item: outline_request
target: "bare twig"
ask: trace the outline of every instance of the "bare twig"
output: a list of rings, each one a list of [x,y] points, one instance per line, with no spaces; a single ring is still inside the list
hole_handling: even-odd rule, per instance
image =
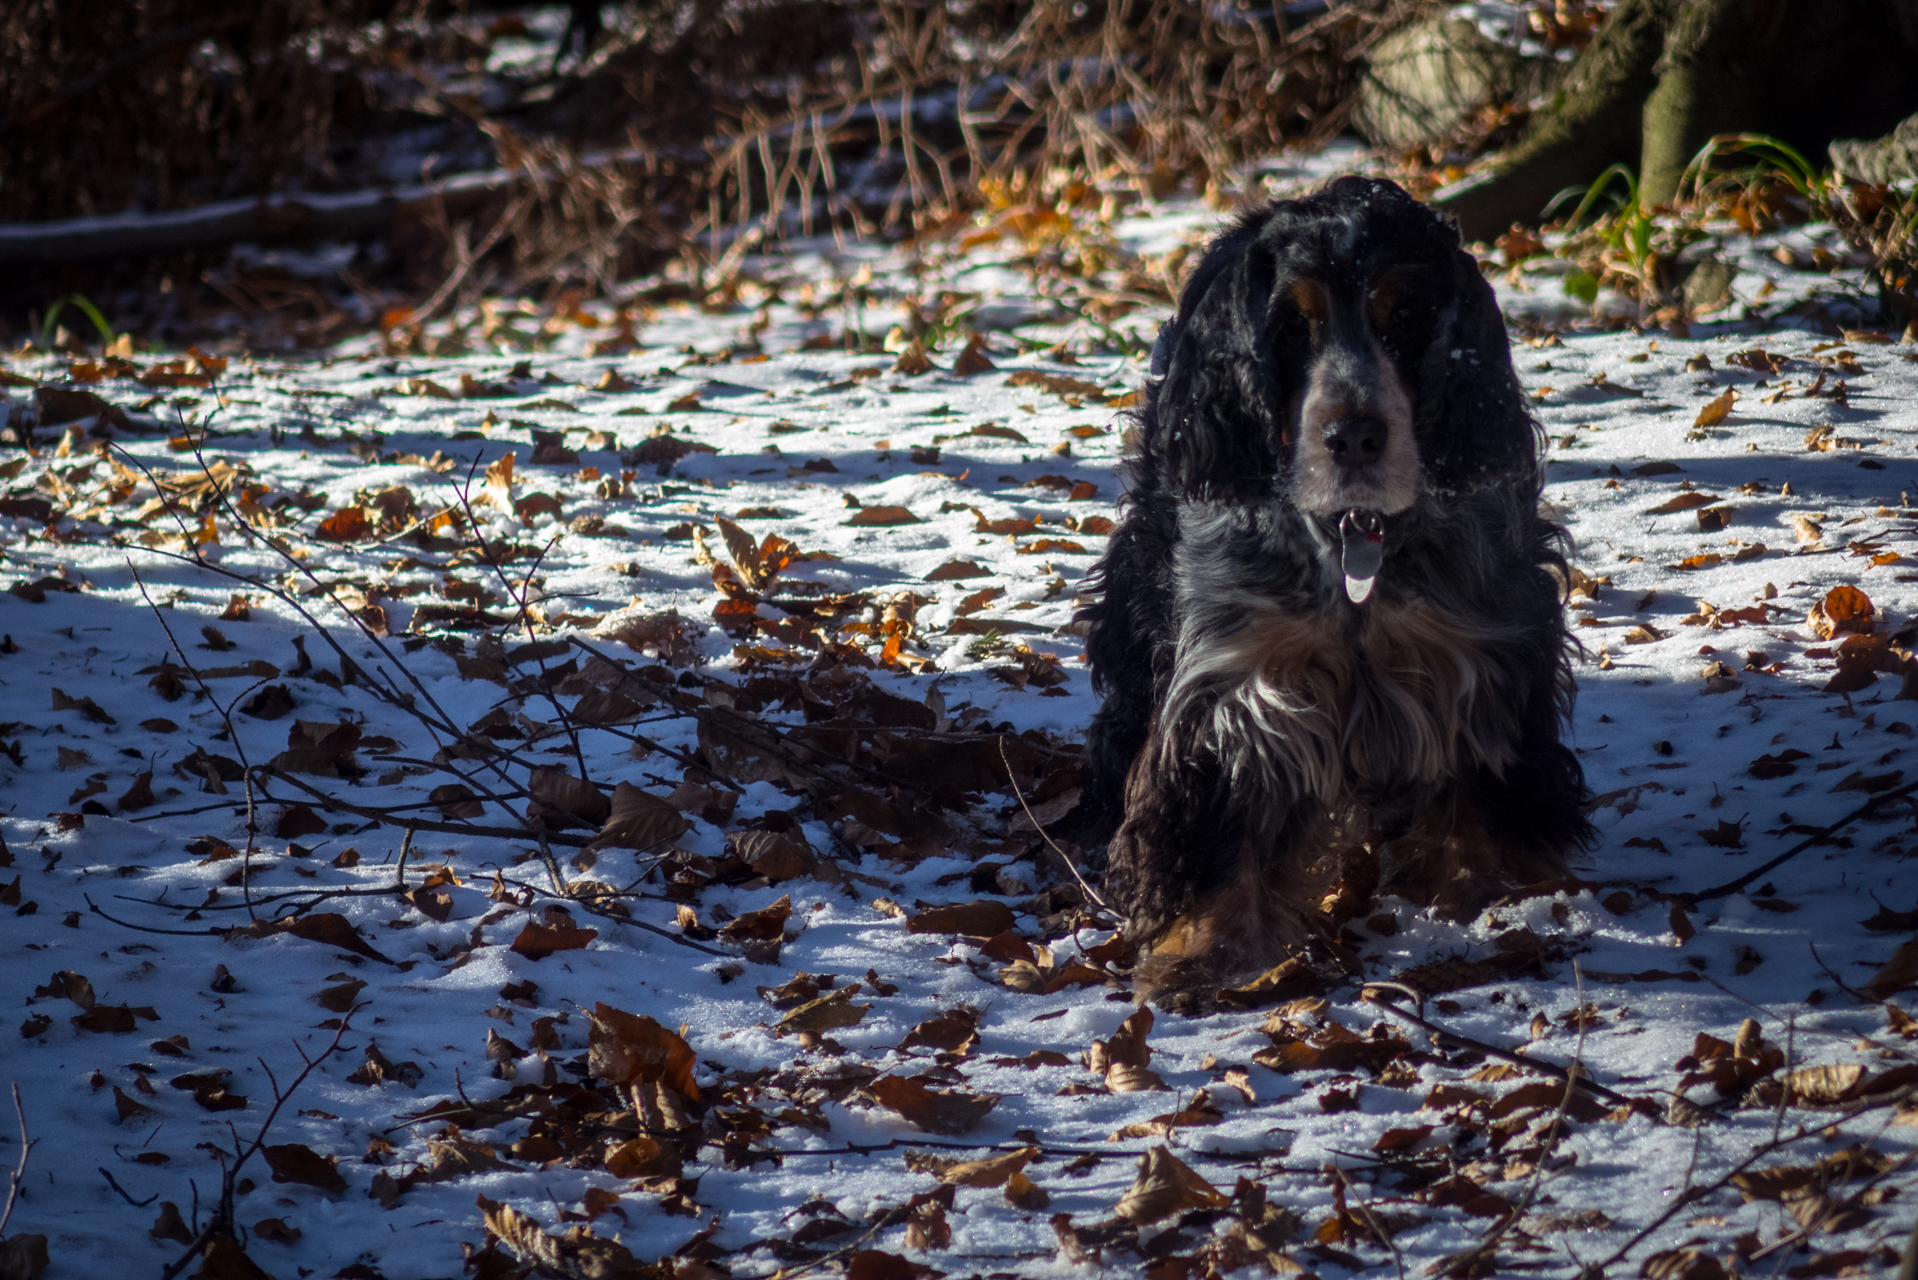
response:
[[[1817,1135],[1870,1112],[1901,1105],[1917,1094],[1918,1089],[1908,1088],[1856,1106],[1843,1113],[1800,1128],[1796,1132],[1754,1147],[1744,1159],[1713,1183],[1673,1197],[1665,1209],[1605,1259],[1584,1269],[1580,1276],[1594,1278],[1603,1276],[1607,1269],[1626,1258],[1634,1248],[1688,1206],[1733,1183],[1736,1177],[1769,1155],[1809,1136]]]
[[[1386,1000],[1373,1000],[1382,1008],[1454,1044],[1554,1077],[1621,1106],[1634,1106],[1633,1099],[1571,1070],[1458,1034]],[[1361,984],[1362,998],[1371,999],[1369,992],[1376,990],[1402,992],[1407,989],[1401,984],[1374,981]]]
[[[20,1132],[21,1149],[15,1168],[7,1172],[7,1191],[4,1208],[0,1210],[0,1239],[4,1239],[6,1229],[16,1205],[24,1183],[24,1176],[32,1150],[39,1140],[35,1138],[30,1138],[19,1088],[16,1082],[10,1086],[12,1099]]]
[[[1728,896],[1738,891],[1822,841],[1828,839],[1848,825],[1868,815],[1885,803],[1918,793],[1918,781],[1878,794],[1840,819],[1805,839],[1785,852],[1736,879],[1700,892],[1675,894],[1674,898],[1693,904]]]
[[[1044,828],[1028,805],[1011,766],[1003,735],[997,741],[1009,786],[1027,817],[1033,824],[1035,829],[1079,885],[1089,902],[1096,904],[1097,908],[1114,923],[1123,924],[1125,920],[1082,875],[1072,860]]]
[[[246,1162],[264,1148],[268,1132],[283,1107],[317,1068],[337,1051],[350,1026],[351,1017],[366,1006],[362,1003],[353,1006],[341,1018],[331,1041],[321,1053],[311,1059],[296,1043],[295,1047],[304,1064],[302,1071],[282,1090],[265,1062],[261,1062],[272,1086],[274,1102],[250,1144],[243,1146],[236,1137],[231,1164],[227,1163],[227,1153],[220,1153],[223,1170],[220,1197],[205,1227],[201,1229],[182,1255],[162,1271],[160,1280],[173,1280],[202,1252],[216,1234],[238,1238],[234,1218],[237,1175]]]

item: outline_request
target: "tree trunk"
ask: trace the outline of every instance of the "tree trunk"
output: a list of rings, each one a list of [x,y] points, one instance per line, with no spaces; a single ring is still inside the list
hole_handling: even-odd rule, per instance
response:
[[[1731,64],[1741,50],[1731,46],[1754,35],[1741,20],[1752,6],[1739,0],[1696,0],[1679,8],[1666,30],[1656,86],[1643,103],[1639,168],[1639,200],[1646,207],[1671,204],[1677,195],[1682,174],[1698,151],[1716,134],[1734,131],[1755,118],[1749,77],[1739,75]],[[1776,31],[1785,5],[1771,2],[1772,13],[1760,16]]]
[[[1815,166],[1826,163],[1825,146],[1836,137],[1882,135],[1918,108],[1918,74],[1912,70],[1918,36],[1918,0],[1622,0],[1519,142],[1478,175],[1434,197],[1434,205],[1456,216],[1467,239],[1492,239],[1516,222],[1535,223],[1559,191],[1587,186],[1609,165],[1620,162],[1639,172],[1639,199],[1648,206],[1672,203],[1683,171],[1712,136],[1733,131],[1772,134],[1800,149]]]
[[[1466,240],[1490,240],[1515,223],[1537,224],[1547,204],[1564,188],[1588,184],[1611,163],[1635,157],[1639,144],[1640,106],[1656,87],[1655,70],[1672,12],[1682,0],[1621,0],[1567,75],[1547,109],[1535,115],[1524,137],[1485,171],[1434,199],[1435,206],[1457,218]]]

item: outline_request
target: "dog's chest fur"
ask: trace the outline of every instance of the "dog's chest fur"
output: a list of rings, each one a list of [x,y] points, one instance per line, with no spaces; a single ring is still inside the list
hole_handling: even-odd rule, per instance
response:
[[[1399,799],[1481,765],[1501,774],[1510,762],[1509,690],[1502,693],[1496,630],[1427,599],[1406,599],[1388,585],[1365,606],[1352,606],[1334,585],[1338,579],[1324,543],[1295,537],[1274,543],[1270,530],[1261,537],[1240,520],[1201,517],[1188,510],[1175,563],[1180,631],[1160,723],[1169,749],[1204,747],[1228,764],[1235,803],[1258,809],[1312,799],[1332,810]],[[1254,539],[1263,544],[1261,560],[1293,589],[1273,591],[1248,561]]]

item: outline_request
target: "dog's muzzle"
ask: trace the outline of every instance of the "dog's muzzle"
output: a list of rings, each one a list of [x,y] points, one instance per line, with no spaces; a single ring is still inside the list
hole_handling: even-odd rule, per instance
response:
[[[1390,430],[1384,420],[1371,414],[1349,414],[1328,425],[1323,433],[1325,448],[1339,469],[1349,471],[1370,467],[1383,459]]]
[[[1341,566],[1347,598],[1355,604],[1363,604],[1370,595],[1383,560],[1384,525],[1382,516],[1374,511],[1354,508],[1345,512],[1339,522]]]

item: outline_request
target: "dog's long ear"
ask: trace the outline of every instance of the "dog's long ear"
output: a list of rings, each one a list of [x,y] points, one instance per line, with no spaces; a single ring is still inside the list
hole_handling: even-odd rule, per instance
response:
[[[1267,494],[1278,465],[1279,432],[1277,384],[1266,332],[1275,274],[1271,252],[1257,240],[1258,223],[1249,220],[1214,244],[1186,287],[1179,318],[1169,334],[1166,375],[1156,388],[1145,446],[1157,454],[1164,474],[1180,491],[1211,496]]]
[[[1528,409],[1512,364],[1507,333],[1493,292],[1469,254],[1455,248],[1450,252],[1453,287],[1439,314],[1431,342],[1418,364],[1417,428],[1428,471],[1442,489],[1468,489],[1521,476],[1538,476],[1542,466],[1543,432]]]

